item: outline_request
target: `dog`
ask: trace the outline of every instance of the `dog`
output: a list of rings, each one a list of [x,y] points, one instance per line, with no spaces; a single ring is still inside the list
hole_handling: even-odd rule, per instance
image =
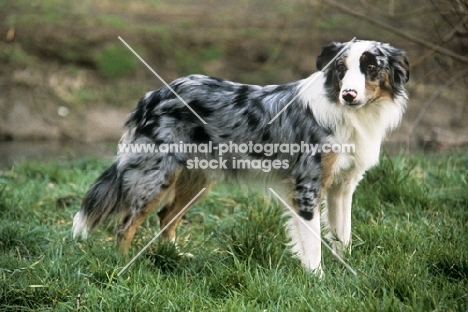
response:
[[[351,206],[353,193],[366,170],[377,164],[382,141],[389,132],[398,126],[406,107],[408,95],[404,86],[409,78],[409,63],[405,52],[387,44],[374,41],[354,41],[348,44],[335,42],[323,48],[316,61],[318,71],[306,79],[282,85],[259,86],[243,84],[201,75],[192,75],[178,79],[158,90],[149,92],[142,98],[125,123],[125,131],[119,145],[152,145],[157,148],[181,145],[186,143],[204,145],[205,149],[191,150],[140,152],[119,151],[114,162],[89,189],[73,222],[73,235],[85,237],[111,215],[117,218],[116,240],[123,252],[127,251],[138,227],[156,207],[161,207],[158,213],[161,228],[167,227],[161,236],[174,242],[177,224],[183,216],[182,209],[193,199],[192,206],[206,195],[215,182],[226,181],[257,186],[266,186],[278,191],[306,223],[293,216],[288,221],[292,249],[306,269],[322,273],[321,262],[320,216],[322,203],[327,214],[328,236],[334,249],[341,254],[351,247]],[[294,153],[287,149],[280,150],[287,144],[304,147],[310,145],[321,147],[352,143],[355,149],[351,153],[327,149],[319,152],[304,148]],[[239,160],[252,165],[250,169],[236,166]],[[228,160],[220,167],[210,166],[223,159]],[[262,152],[260,146],[276,147]],[[263,165],[262,170],[252,168],[254,164]],[[192,199],[205,187],[200,197]],[[204,161],[205,167],[194,166]],[[207,144],[218,148],[206,149]]]

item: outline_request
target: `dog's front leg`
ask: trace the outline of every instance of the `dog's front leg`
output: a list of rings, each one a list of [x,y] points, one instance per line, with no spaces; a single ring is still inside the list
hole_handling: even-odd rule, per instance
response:
[[[328,237],[332,243],[332,246],[337,253],[341,255],[346,251],[350,251],[351,245],[351,216],[352,196],[357,183],[350,182],[342,183],[330,186],[327,192],[327,206],[329,230]]]
[[[307,269],[313,270],[317,275],[322,275],[321,262],[321,250],[320,227],[320,213],[319,204],[320,184],[312,182],[310,183],[299,183],[295,185],[295,195],[293,199],[293,204],[298,214],[291,217],[288,225],[292,240],[292,249],[299,257],[303,266]],[[317,179],[312,179],[312,181],[317,181]]]

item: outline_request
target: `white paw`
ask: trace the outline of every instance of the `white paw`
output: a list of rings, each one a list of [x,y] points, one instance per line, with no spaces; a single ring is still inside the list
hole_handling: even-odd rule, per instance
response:
[[[194,255],[190,253],[182,253],[182,252],[178,254],[178,256],[183,257],[187,259],[191,259],[194,258]]]
[[[324,277],[324,272],[321,265],[319,267],[314,270],[313,271],[313,272],[318,278],[322,280]]]

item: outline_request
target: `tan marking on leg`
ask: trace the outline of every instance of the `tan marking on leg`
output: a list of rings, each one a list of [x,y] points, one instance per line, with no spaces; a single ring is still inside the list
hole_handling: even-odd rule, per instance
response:
[[[334,177],[333,170],[334,165],[337,159],[337,154],[335,153],[329,152],[331,153],[326,153],[322,154],[321,160],[322,172],[321,185],[322,183],[322,193],[331,185],[332,185]]]
[[[158,214],[160,221],[160,228],[165,227],[194,197],[201,189],[206,188],[204,192],[175,220],[168,227],[162,234],[164,239],[174,241],[176,236],[176,229],[179,222],[187,211],[200,200],[209,193],[212,183],[213,182],[208,181],[204,175],[197,172],[190,172],[184,171],[178,179],[175,185],[175,189],[173,201],[162,209]]]
[[[117,233],[117,243],[120,249],[126,254],[127,254],[137,229],[144,221],[151,212],[157,207],[166,199],[168,195],[171,196],[178,177],[180,172],[177,172],[169,179],[168,184],[169,186],[164,190],[159,193],[156,198],[149,202],[139,214],[133,218],[130,225],[121,232]]]

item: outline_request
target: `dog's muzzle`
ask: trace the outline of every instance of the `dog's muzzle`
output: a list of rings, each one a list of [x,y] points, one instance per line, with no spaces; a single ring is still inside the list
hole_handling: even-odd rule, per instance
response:
[[[357,95],[357,91],[352,89],[345,89],[341,94],[341,96],[345,102],[346,101],[349,104],[353,104],[353,101],[356,99]]]

